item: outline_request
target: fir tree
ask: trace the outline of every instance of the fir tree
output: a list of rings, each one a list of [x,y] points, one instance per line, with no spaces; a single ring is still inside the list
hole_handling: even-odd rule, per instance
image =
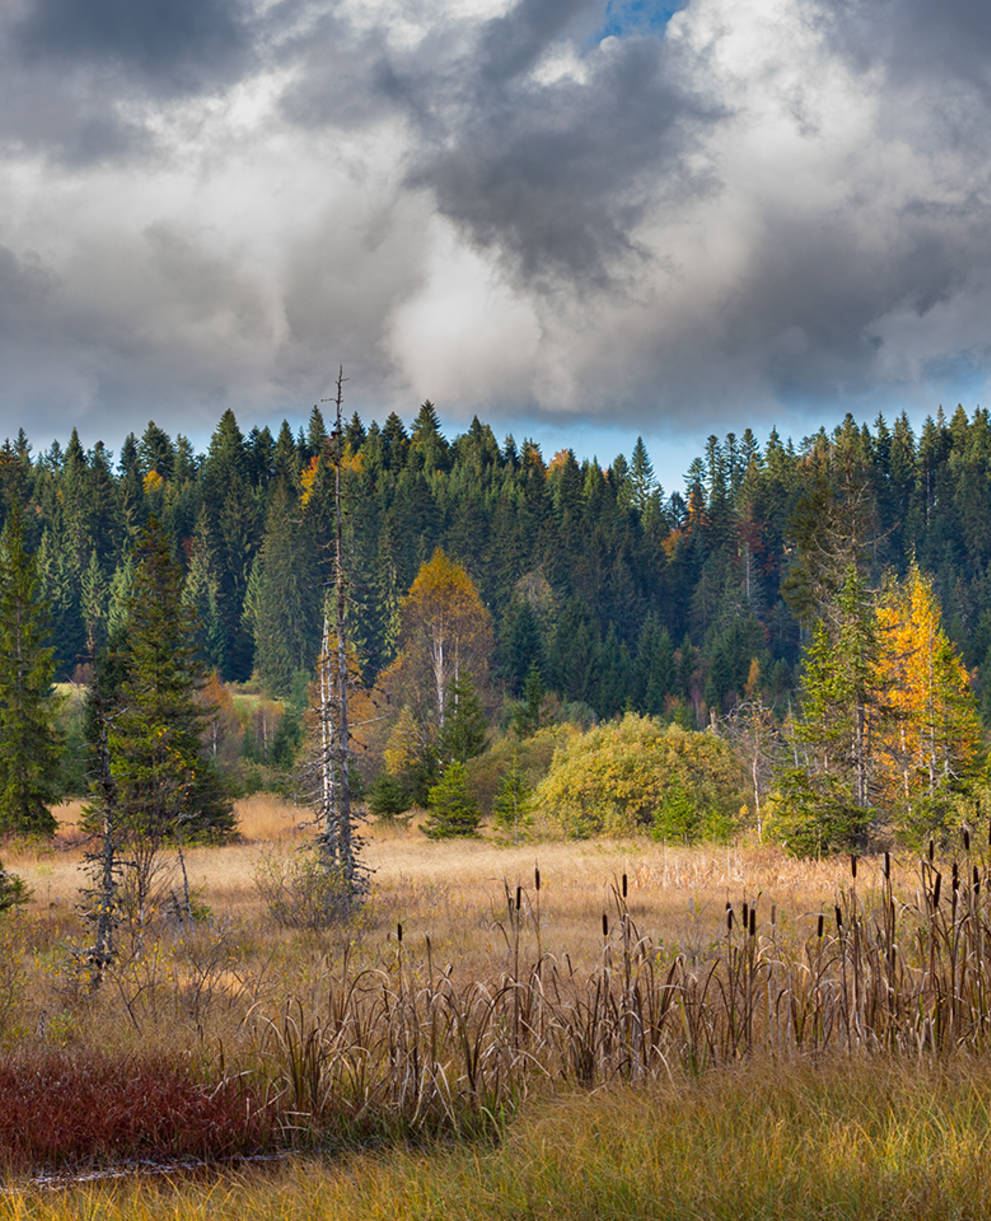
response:
[[[441,753],[446,759],[463,762],[481,753],[485,746],[486,738],[486,720],[470,674],[465,670],[448,688],[448,713],[441,741]]]
[[[122,818],[127,825],[135,858],[150,871],[155,852],[169,839],[224,838],[234,827],[233,812],[200,742],[205,712],[194,699],[202,675],[195,657],[195,624],[182,600],[182,575],[159,524],[152,517],[141,541],[129,611],[123,660],[126,674],[118,695],[119,709],[111,721],[108,734],[110,764]],[[139,908],[147,901],[150,877],[139,878]]]
[[[56,775],[59,753],[52,708],[53,649],[46,644],[46,610],[39,596],[39,582],[34,559],[24,548],[22,509],[15,503],[0,536],[0,830],[28,834],[53,835],[57,825],[49,807],[57,798]]]
[[[509,769],[500,778],[497,794],[493,803],[493,816],[496,826],[516,843],[532,822],[530,810],[532,792],[527,783],[520,764],[518,750],[514,751]]]
[[[465,763],[454,761],[446,767],[437,783],[430,788],[428,795],[429,815],[423,826],[423,832],[431,838],[441,838],[471,836],[476,833],[481,817],[481,813],[477,802],[468,790]]]

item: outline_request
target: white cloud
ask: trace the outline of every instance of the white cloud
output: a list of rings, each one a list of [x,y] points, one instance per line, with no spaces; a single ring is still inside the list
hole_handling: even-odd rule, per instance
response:
[[[231,403],[249,415],[309,400],[341,358],[382,409],[433,397],[449,415],[530,409],[684,430],[758,423],[793,403],[888,397],[955,399],[954,369],[969,386],[989,355],[982,327],[991,306],[991,159],[981,91],[971,78],[904,57],[906,39],[927,28],[909,0],[886,6],[887,19],[907,31],[861,57],[838,39],[834,7],[820,0],[693,0],[670,20],[666,34],[583,42],[600,6],[488,0],[350,0],[337,6],[304,1],[267,7],[267,21],[292,11],[292,22],[269,30],[238,79],[163,100],[112,72],[78,67],[69,95],[34,100],[36,123],[8,142],[0,182],[0,242],[21,269],[9,291],[33,294],[17,318],[15,297],[1,324],[0,436],[17,428],[27,408],[103,418]],[[130,134],[122,152],[66,161],[48,142],[86,81],[112,89],[104,110]],[[14,119],[28,123],[30,80],[61,87],[41,70],[15,79]]]

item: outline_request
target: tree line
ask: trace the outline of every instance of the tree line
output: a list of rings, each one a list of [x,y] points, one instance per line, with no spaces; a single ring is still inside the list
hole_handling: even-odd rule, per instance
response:
[[[447,441],[428,401],[408,427],[393,413],[381,425],[352,416],[337,444],[316,407],[305,430],[255,428],[245,437],[230,410],[223,414],[204,454],[153,424],[125,440],[116,459],[102,443],[84,451],[77,434],[36,456],[24,431],[0,447],[0,510],[34,560],[39,595],[50,613],[53,672],[62,677],[84,676],[89,659],[130,621],[149,522],[173,568],[178,596],[196,624],[193,644],[203,664],[229,682],[255,677],[273,696],[296,694],[312,674],[320,646],[324,592],[332,580],[334,477],[341,477],[350,573],[348,633],[366,690],[401,688],[405,722],[393,718],[380,749],[409,762],[404,781],[426,790],[438,779],[429,765],[417,781],[414,762],[468,754],[450,735],[475,735],[503,697],[515,702],[513,716],[533,719],[548,692],[578,722],[633,712],[696,730],[723,721],[741,735],[747,718],[792,724],[791,749],[804,775],[837,776],[826,745],[800,726],[815,703],[839,705],[814,675],[836,674],[836,657],[859,657],[860,674],[877,674],[878,640],[899,630],[877,618],[884,597],[891,616],[916,572],[933,604],[946,606],[946,649],[956,649],[986,713],[991,642],[991,427],[987,411],[938,413],[915,435],[906,417],[860,426],[848,415],[837,427],[793,442],[773,431],[761,447],[750,430],[710,440],[673,493],[658,486],[643,439],[605,466],[563,450],[547,459],[533,441],[502,440],[476,418],[464,433]],[[449,598],[471,602],[474,638],[457,646],[486,659],[480,686],[470,666],[447,673],[426,641],[413,646],[434,571]],[[864,762],[898,753],[877,743],[903,733],[894,712],[852,697],[847,702],[865,744],[852,765],[849,808],[869,809],[895,763]],[[902,763],[902,790],[922,765]],[[850,678],[862,695],[871,684]]]

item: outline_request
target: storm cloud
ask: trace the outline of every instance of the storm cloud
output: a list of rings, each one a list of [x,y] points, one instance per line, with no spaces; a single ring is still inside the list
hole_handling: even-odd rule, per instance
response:
[[[19,0],[0,20],[0,346],[6,375],[0,393],[0,436],[38,418],[56,432],[69,417],[91,436],[139,426],[152,414],[188,430],[230,404],[245,424],[307,409],[341,359],[353,375],[349,390],[368,413],[410,412],[429,395],[447,417],[561,418],[673,437],[854,410],[871,413],[981,397],[991,349],[983,321],[991,306],[991,138],[987,123],[991,16],[957,0],[937,8],[917,0],[693,0],[678,10],[566,0],[371,0],[261,2]]]

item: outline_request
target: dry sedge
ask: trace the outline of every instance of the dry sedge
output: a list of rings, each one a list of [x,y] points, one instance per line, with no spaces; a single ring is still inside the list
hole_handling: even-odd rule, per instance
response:
[[[429,842],[413,828],[371,827],[366,858],[374,869],[370,904],[350,926],[310,932],[275,928],[255,879],[261,860],[292,856],[306,840],[297,809],[257,800],[242,810],[243,843],[187,853],[198,921],[191,927],[165,915],[150,927],[121,929],[119,956],[98,992],[91,992],[81,950],[88,936],[76,908],[81,848],[68,832],[44,854],[19,853],[17,870],[36,890],[33,905],[0,929],[0,1037],[23,1070],[43,1064],[60,1073],[66,1113],[86,1125],[82,1064],[108,1056],[176,1064],[187,1108],[211,1115],[207,1101],[239,1097],[252,1123],[237,1140],[223,1114],[196,1147],[208,1156],[243,1148],[344,1147],[401,1140],[517,1140],[528,1124],[551,1124],[563,1097],[594,1125],[616,1089],[637,1091],[615,1113],[643,1119],[673,1107],[684,1130],[684,1107],[713,1108],[742,1080],[741,1097],[773,1097],[753,1082],[772,1080],[798,1110],[824,1090],[838,1110],[881,1072],[914,1105],[924,1097],[904,1082],[942,1074],[962,1092],[960,1063],[986,1054],[991,1044],[991,913],[985,863],[887,858],[801,865],[766,847],[677,849],[649,842],[545,842],[506,849],[486,840]],[[169,1155],[156,1129],[132,1122],[126,1140],[87,1143],[82,1132],[68,1133],[62,1149],[28,1141],[6,1151],[10,1165],[76,1165],[131,1154]],[[839,1191],[847,1180],[847,1147],[867,1157],[854,1118],[816,1163]],[[709,1148],[716,1162],[711,1215],[719,1215],[718,1184],[753,1148],[726,1135]],[[616,1190],[594,1215],[637,1215],[638,1197]],[[606,1156],[624,1161],[614,1142],[589,1136],[588,1173]],[[271,1203],[293,1189],[277,1182],[222,1190],[258,1192]],[[752,1113],[755,1134],[774,1145],[769,1119],[781,1105]],[[438,1203],[419,1213],[414,1200],[407,1215],[466,1215]],[[555,1162],[563,1216],[570,1180]],[[466,1152],[439,1160],[457,1179]],[[942,1118],[922,1127],[922,1157]],[[128,1114],[128,1094],[115,1086],[114,1107]],[[502,1152],[485,1155],[497,1182]]]

